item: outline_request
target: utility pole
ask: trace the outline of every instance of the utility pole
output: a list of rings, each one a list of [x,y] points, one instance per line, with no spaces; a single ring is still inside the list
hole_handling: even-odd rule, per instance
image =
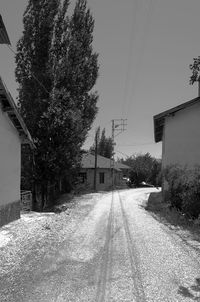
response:
[[[198,79],[198,97],[200,97],[200,76]]]
[[[112,148],[113,146],[111,161],[111,166],[110,164],[111,168],[111,172],[112,184],[112,190],[114,187],[114,153],[115,155],[114,150],[114,143],[115,145],[114,140],[114,136],[115,126],[115,122],[116,121],[112,120]]]
[[[98,135],[99,137],[98,133],[98,129],[97,128],[95,135],[95,160],[94,175],[94,191],[96,191],[96,183],[97,169],[97,159],[98,145]]]
[[[114,188],[114,181],[115,177],[114,172],[114,157],[115,153],[114,150],[114,146],[117,144],[114,142],[114,138],[118,135],[125,131],[127,129],[125,128],[127,125],[127,119],[113,119],[112,122],[112,142],[113,150],[111,160],[110,169],[111,167],[112,184],[112,188]],[[115,136],[115,132],[119,132],[116,134]]]

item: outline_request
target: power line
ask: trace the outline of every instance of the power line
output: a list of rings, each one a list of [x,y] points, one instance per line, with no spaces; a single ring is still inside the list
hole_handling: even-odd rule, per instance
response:
[[[127,71],[128,75],[126,81],[127,81],[124,93],[124,101],[123,112],[124,114],[129,112],[129,109],[131,101],[132,100],[135,93],[136,81],[140,73],[142,61],[143,55],[144,57],[145,46],[150,28],[150,23],[152,19],[152,14],[154,9],[154,5],[153,1],[156,1],[154,0],[149,0],[148,2],[147,0],[147,5],[146,12],[147,10],[146,17],[146,22],[144,23],[143,30],[143,34],[142,38],[138,39],[140,47],[139,51],[138,52],[139,55],[135,61],[136,65],[134,69],[133,81],[132,81],[130,97],[128,99],[128,91],[129,85],[128,81],[131,77],[130,78],[131,64],[131,56],[133,51],[131,50],[130,54],[131,54],[129,59],[128,62],[128,67],[129,71]],[[133,46],[133,40],[132,42],[132,48]]]
[[[113,119],[112,122],[112,148],[113,146],[111,161],[111,165],[110,165],[112,177],[112,188],[114,188],[115,181],[114,168],[114,161],[115,161],[114,157],[115,153],[114,151],[115,147],[115,143],[114,140],[116,136],[115,133],[117,130],[119,135],[120,134],[126,130],[127,123],[127,119]]]
[[[153,145],[157,143],[154,142],[149,142],[149,143],[135,144],[125,144],[121,145],[123,144],[118,144],[118,146],[126,147],[131,146],[140,146],[149,145]]]
[[[125,109],[127,101],[127,93],[130,76],[131,69],[131,65],[130,63],[132,55],[133,48],[133,44],[135,37],[135,31],[136,25],[135,27],[137,11],[138,7],[138,0],[134,0],[136,1],[133,1],[132,16],[131,29],[130,36],[128,53],[127,68],[126,74],[125,76],[124,91],[122,103],[121,109],[122,115],[122,117],[125,113]],[[134,4],[135,2],[135,6]]]
[[[118,150],[115,150],[116,152],[126,156],[127,157],[128,157],[130,156],[125,153]]]

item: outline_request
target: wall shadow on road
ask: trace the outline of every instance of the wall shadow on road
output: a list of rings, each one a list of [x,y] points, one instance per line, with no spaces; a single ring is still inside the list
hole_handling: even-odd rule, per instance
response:
[[[195,283],[189,287],[180,286],[178,290],[178,294],[179,294],[187,298],[189,298],[195,301],[200,301],[200,278],[196,278],[195,281]]]

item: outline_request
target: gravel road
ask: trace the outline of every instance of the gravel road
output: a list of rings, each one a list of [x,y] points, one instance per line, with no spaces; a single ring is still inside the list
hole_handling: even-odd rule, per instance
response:
[[[0,301],[17,302],[62,302],[66,301],[73,302],[83,301],[92,302],[109,302],[113,301],[120,302],[142,302],[146,301],[150,302],[191,301],[200,301],[200,258],[198,252],[187,245],[171,230],[157,221],[144,209],[144,205],[150,193],[157,189],[145,188],[84,195],[68,217],[65,213],[52,215],[49,220],[50,226],[46,237],[43,236],[38,249],[37,242],[26,255],[16,269],[12,271],[12,276],[6,272],[0,280]]]

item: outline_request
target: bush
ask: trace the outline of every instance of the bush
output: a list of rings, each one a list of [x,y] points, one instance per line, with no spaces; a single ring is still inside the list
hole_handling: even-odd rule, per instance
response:
[[[129,178],[130,176],[131,183],[134,183],[137,188],[143,181],[152,185],[157,186],[161,185],[161,160],[157,159],[153,157],[148,153],[144,154],[137,154],[126,158],[126,160],[121,160],[122,163],[127,165],[131,168]]]
[[[198,167],[197,167],[192,171],[188,171],[188,180],[187,185],[188,183],[188,189],[183,192],[182,195],[182,211],[193,218],[198,218],[200,214],[200,168]]]
[[[177,165],[171,165],[166,168],[164,172],[164,176],[168,183],[169,187],[169,198],[171,205],[171,207],[174,207],[180,210],[182,209],[182,195],[186,188],[185,187],[185,183],[184,178],[186,174],[186,172],[185,168],[183,168]]]
[[[173,165],[167,167],[164,172],[165,179],[167,180],[169,187],[169,196],[171,207],[175,207],[177,209],[181,211],[188,216],[193,218],[197,218],[200,214],[200,168],[198,165],[193,169],[188,169],[185,167],[183,168],[177,165]]]

